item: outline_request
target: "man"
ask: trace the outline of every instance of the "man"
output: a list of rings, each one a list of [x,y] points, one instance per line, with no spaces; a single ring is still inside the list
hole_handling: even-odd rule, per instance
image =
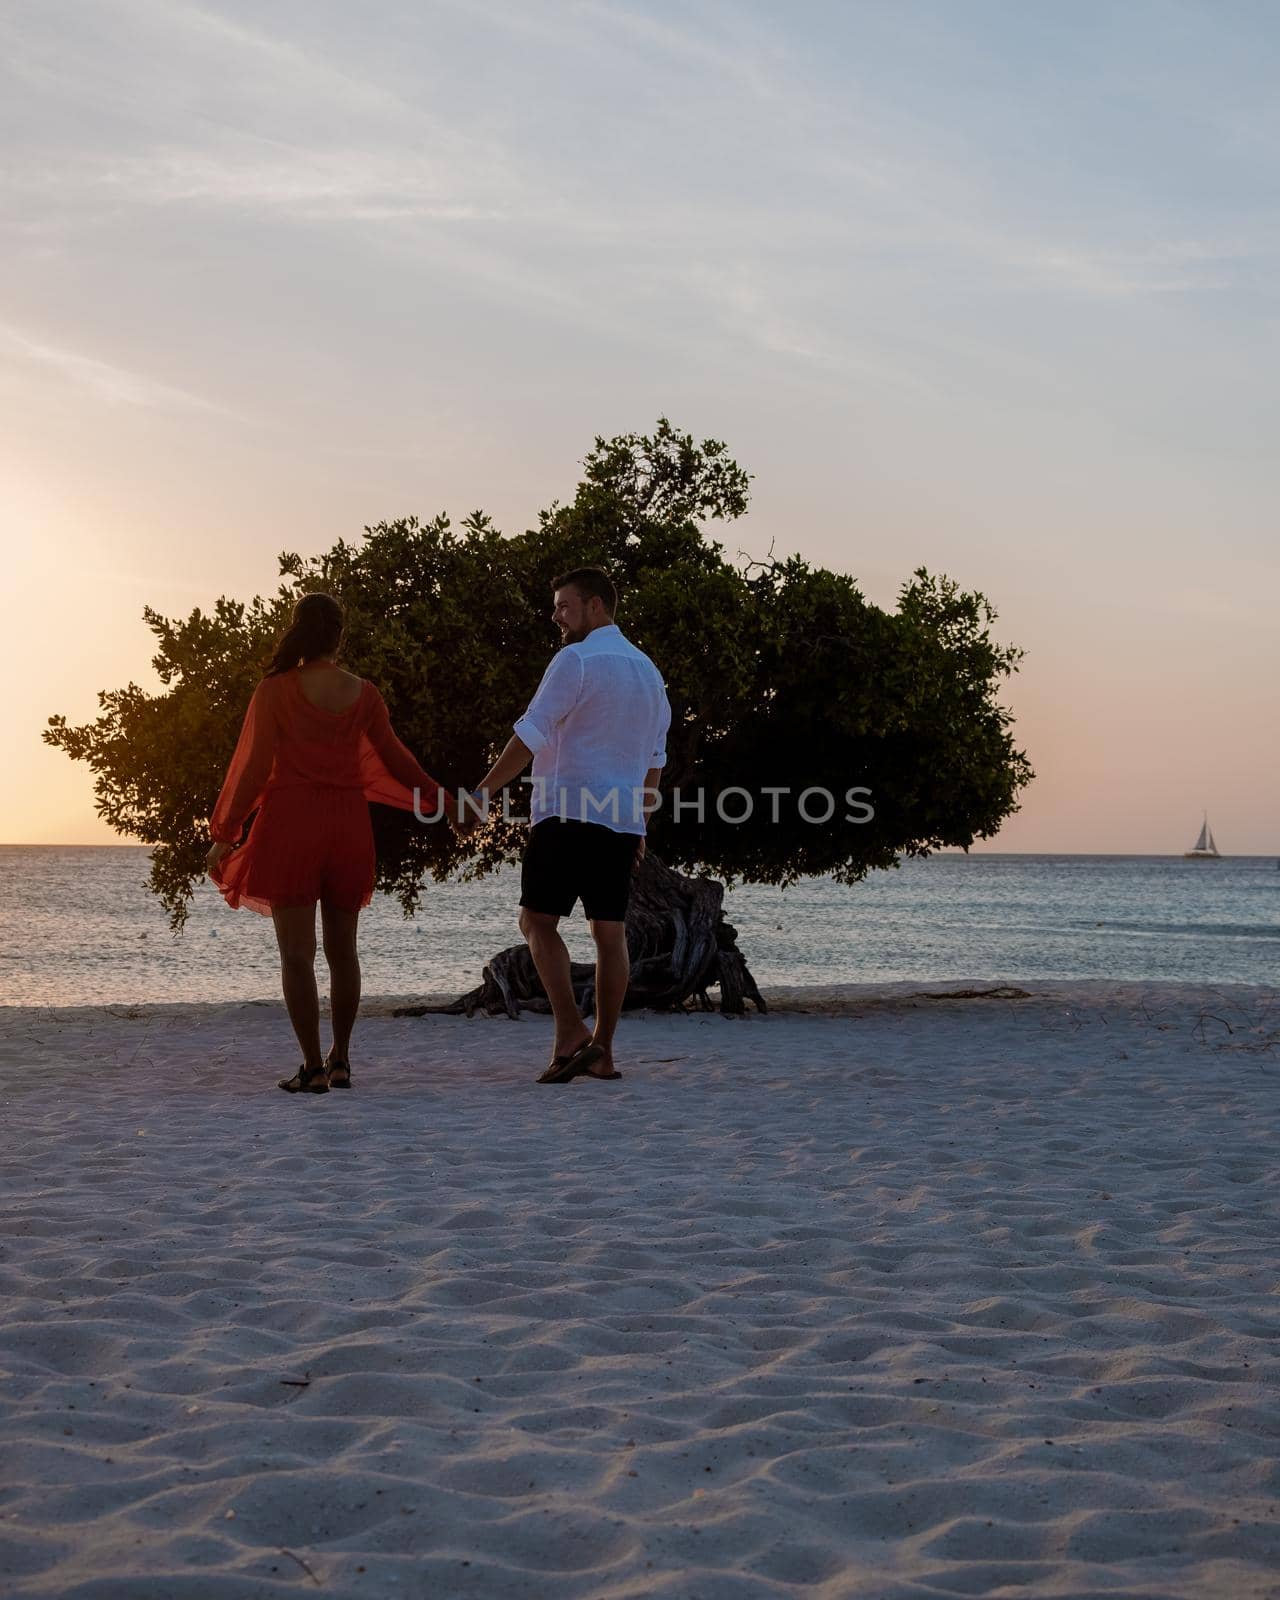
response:
[[[643,852],[648,814],[655,804],[671,714],[662,677],[650,659],[627,640],[613,620],[618,600],[615,586],[602,570],[583,566],[555,580],[553,618],[563,640],[524,715],[514,725],[513,735],[476,794],[481,801],[497,794],[533,761],[530,837],[523,857],[519,922],[556,1020],[553,1059],[537,1081],[560,1084],[581,1075],[608,1080],[620,1078],[613,1061],[613,1040],[631,971],[624,927],[632,872]],[[569,914],[580,896],[596,948],[595,1029],[588,1034],[573,995],[569,952],[557,929],[560,918]]]

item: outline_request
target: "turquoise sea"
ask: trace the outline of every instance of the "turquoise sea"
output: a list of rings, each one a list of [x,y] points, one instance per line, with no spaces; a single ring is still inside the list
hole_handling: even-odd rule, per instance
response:
[[[748,886],[730,892],[726,903],[742,950],[761,985],[894,981],[1078,979],[1275,984],[1280,953],[1280,875],[1275,858],[1229,857],[1206,863],[1167,857],[947,854],[878,874],[854,888],[814,879],[785,890]],[[211,885],[202,885],[183,936],[171,937],[164,916],[145,888],[148,852],[144,847],[0,846],[0,1004],[62,1005],[261,999],[279,994],[271,923],[253,913],[229,911]],[[517,940],[518,871],[508,869],[479,884],[429,886],[419,916],[406,922],[395,903],[380,896],[364,916],[362,954],[366,995],[461,992],[477,983],[485,958]],[[587,959],[591,945],[579,911],[566,930],[575,955]]]

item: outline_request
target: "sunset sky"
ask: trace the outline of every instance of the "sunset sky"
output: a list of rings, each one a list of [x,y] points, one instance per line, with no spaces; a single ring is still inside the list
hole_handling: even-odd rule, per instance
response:
[[[316,552],[380,519],[485,508],[511,533],[571,491],[592,436],[673,423],[724,440],[755,478],[751,515],[722,535],[731,553],[793,552],[852,573],[884,605],[921,563],[987,592],[1028,659],[1007,694],[1039,779],[991,849],[1181,852],[1207,810],[1224,853],[1280,854],[1277,603],[1280,404],[1280,10],[1268,0],[771,4],[273,0],[11,0],[1,14],[0,525],[5,545],[2,842],[119,842],[94,816],[90,774],[39,742],[49,713],[91,718],[99,689],[153,680],[143,604],[171,613],[274,588],[278,551]]]

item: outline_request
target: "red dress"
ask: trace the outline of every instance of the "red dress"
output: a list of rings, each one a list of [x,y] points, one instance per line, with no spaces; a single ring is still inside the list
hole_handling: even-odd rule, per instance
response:
[[[434,817],[439,809],[439,787],[394,734],[382,695],[366,680],[354,705],[338,713],[314,705],[303,693],[298,668],[262,679],[254,691],[224,783],[208,826],[214,842],[238,843],[246,816],[258,811],[245,844],[225,856],[209,873],[228,903],[268,914],[276,907],[310,905],[318,900],[339,909],[357,909],[370,903],[375,877],[375,852],[368,802],[374,801],[412,811],[416,785],[422,815]]]

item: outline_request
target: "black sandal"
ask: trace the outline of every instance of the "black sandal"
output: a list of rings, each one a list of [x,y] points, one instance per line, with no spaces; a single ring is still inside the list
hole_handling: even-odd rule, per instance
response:
[[[578,1076],[589,1072],[591,1067],[605,1056],[605,1050],[589,1038],[570,1056],[556,1057],[546,1070],[536,1079],[538,1083],[558,1084],[568,1082]]]
[[[334,1060],[326,1064],[327,1081],[330,1088],[350,1088],[351,1084],[350,1064],[345,1060]],[[342,1079],[334,1079],[334,1073],[341,1073],[345,1075]]]
[[[278,1086],[289,1093],[301,1092],[322,1093],[328,1091],[327,1073],[323,1064],[309,1069],[304,1062],[292,1078],[278,1081]]]
[[[592,1042],[589,1034],[575,1049],[566,1054],[555,1054],[544,1070],[535,1081],[539,1083],[560,1081],[558,1076],[570,1061]]]

